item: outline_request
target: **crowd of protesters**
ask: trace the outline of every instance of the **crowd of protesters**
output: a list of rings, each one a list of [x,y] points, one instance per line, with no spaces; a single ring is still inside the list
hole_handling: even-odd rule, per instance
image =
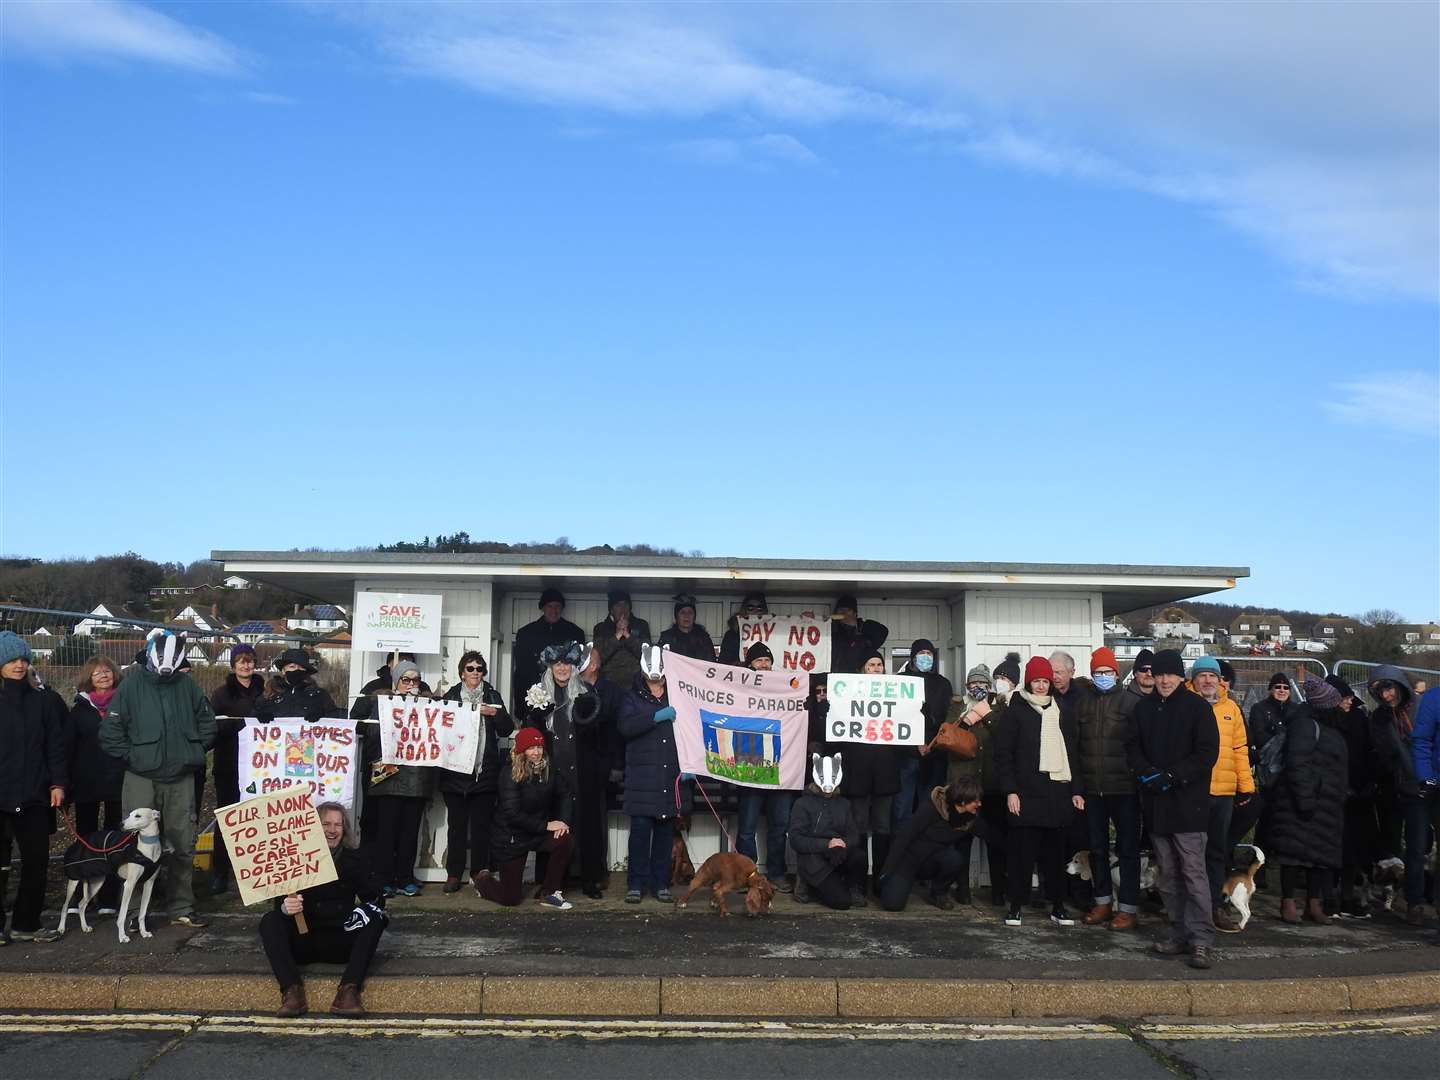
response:
[[[1377,666],[1367,685],[1372,711],[1343,679],[1275,674],[1247,717],[1232,693],[1236,674],[1224,660],[1142,650],[1126,673],[1109,647],[1093,650],[1084,676],[1066,651],[971,666],[958,686],[941,673],[942,652],[922,638],[911,643],[900,672],[923,680],[924,745],[912,747],[826,742],[826,680],[812,675],[808,703],[813,781],[800,793],[733,785],[736,850],[760,863],[777,890],[826,907],[904,909],[916,890],[941,910],[970,904],[974,842],[985,843],[991,902],[1007,926],[1021,926],[1034,905],[1052,925],[1135,930],[1148,884],[1162,897],[1170,932],[1153,949],[1208,968],[1215,933],[1240,929],[1221,893],[1229,877],[1262,850],[1287,923],[1369,917],[1377,865],[1403,866],[1404,917],[1419,927],[1433,882],[1425,869],[1440,814],[1440,696],[1418,696],[1400,668]],[[630,826],[625,902],[670,901],[674,830],[693,809],[694,779],[680,769],[661,651],[767,671],[775,659],[763,643],[742,652],[739,619],[767,613],[763,594],[747,594],[717,648],[689,596],[675,598],[672,625],[656,636],[623,590],[610,593],[608,616],[588,633],[564,619],[565,596],[550,588],[540,598],[540,617],[516,634],[508,705],[478,650],[464,652],[444,699],[475,705],[483,719],[473,773],[381,763],[378,724],[362,724],[362,815],[357,828],[339,803],[320,807],[341,880],[277,902],[260,929],[290,1016],[307,1008],[295,965],[326,958],[349,965],[334,1011],[357,1015],[365,972],[386,921],[385,902],[422,892],[414,871],[424,810],[438,790],[448,809],[444,893],[465,889],[509,907],[527,898],[522,876],[533,855],[538,903],[566,911],[565,882],[575,861],[582,893],[599,900],[608,886],[607,815],[616,793]],[[82,836],[142,805],[161,810],[167,854],[165,904],[172,921],[198,927],[190,871],[207,750],[213,748],[216,805],[238,801],[237,738],[246,717],[343,718],[303,649],[285,650],[265,677],[250,645],[231,648],[229,676],[207,701],[185,671],[183,639],[157,633],[130,669],[97,655],[85,664],[73,706],[39,683],[23,638],[0,631],[0,843],[18,845],[21,878],[6,942],[40,937],[48,844],[57,808],[70,808]],[[855,596],[833,603],[831,671],[885,673],[888,627],[861,616]],[[432,695],[413,656],[393,653],[349,709],[351,719],[373,722],[381,695]],[[217,850],[209,883],[212,895],[228,890],[230,867]],[[305,911],[321,933],[297,938],[287,917]],[[1084,860],[1090,885],[1077,899],[1075,867]],[[99,898],[101,913],[115,909],[113,881]]]

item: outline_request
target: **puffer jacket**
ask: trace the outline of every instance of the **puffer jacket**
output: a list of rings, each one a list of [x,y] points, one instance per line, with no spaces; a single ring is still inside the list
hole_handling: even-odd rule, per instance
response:
[[[499,864],[510,861],[540,847],[548,835],[547,824],[553,819],[573,824],[574,795],[563,775],[552,768],[546,770],[543,778],[531,775],[518,784],[508,768],[500,776],[495,815],[492,830],[492,855]]]
[[[668,692],[658,700],[652,696],[644,677],[637,672],[632,682],[632,688],[622,702],[618,723],[619,733],[625,741],[625,783],[623,803],[624,812],[633,817],[674,818],[682,811],[684,800],[677,806],[676,789],[680,773],[673,721],[654,722],[655,712],[668,705]]]
[[[1415,709],[1412,691],[1406,674],[1395,666],[1383,665],[1372,670],[1367,689],[1377,704],[1370,716],[1370,733],[1380,777],[1400,795],[1409,798],[1418,798],[1422,790],[1414,759],[1413,736]],[[1396,683],[1400,691],[1400,701],[1394,709],[1381,700],[1374,689],[1376,683],[1387,679]]]
[[[810,784],[793,806],[788,828],[789,843],[796,853],[798,875],[809,885],[816,886],[826,879],[860,843],[860,832],[850,807],[849,800],[838,794],[827,797],[816,784]],[[833,849],[829,847],[830,840],[843,838],[847,847]]]
[[[1249,740],[1243,714],[1238,704],[1221,688],[1217,701],[1211,707],[1216,720],[1219,740],[1217,761],[1211,773],[1210,792],[1211,796],[1233,796],[1237,794],[1251,794],[1256,790],[1249,759]]]
[[[383,767],[389,775],[375,783],[370,765],[380,762],[383,754],[379,722],[360,724],[363,759],[366,764],[366,796],[371,798],[386,797],[431,797],[435,789],[437,769],[432,766],[402,765]],[[375,721],[379,719],[379,696],[359,699],[368,703],[364,720]],[[422,701],[433,700],[429,695],[405,695]]]
[[[1080,751],[1078,764],[1085,794],[1133,794],[1136,789],[1135,778],[1127,763],[1125,746],[1131,732],[1131,718],[1140,695],[1132,694],[1118,687],[1105,694],[1094,688],[1080,698],[1076,709]]]
[[[143,666],[125,675],[110,702],[99,732],[100,747],[106,754],[125,760],[128,771],[157,782],[168,783],[190,776],[205,764],[207,749],[213,744],[216,734],[215,714],[208,700],[191,676],[182,673],[162,678]]]
[[[513,733],[515,726],[498,691],[486,680],[481,685],[483,705],[494,707],[498,710],[494,716],[480,718],[484,728],[484,747],[473,773],[463,773],[445,769],[437,770],[436,785],[441,792],[464,795],[471,795],[496,791],[502,760],[498,746],[499,739]],[[462,700],[463,683],[455,683],[443,696],[442,700],[457,702]],[[503,762],[508,764],[508,754]]]
[[[1420,783],[1433,783],[1440,779],[1440,693],[1428,690],[1421,700],[1411,739],[1413,763]]]
[[[0,683],[0,808],[7,812],[17,812],[34,806],[49,807],[51,787],[68,787],[68,768],[66,749],[67,718],[62,699],[52,692],[31,686],[28,680],[2,679]]]
[[[1287,729],[1284,768],[1268,797],[1272,818],[1268,857],[1278,864],[1339,870],[1343,864],[1344,810],[1348,785],[1348,762],[1346,741],[1338,729],[1339,710],[1313,710],[1306,704],[1293,710]]]

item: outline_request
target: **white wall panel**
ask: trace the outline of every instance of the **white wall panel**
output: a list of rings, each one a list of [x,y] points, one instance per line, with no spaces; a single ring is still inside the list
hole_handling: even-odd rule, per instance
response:
[[[1083,593],[1001,593],[982,591],[968,591],[964,600],[965,650],[964,662],[969,666],[981,661],[993,668],[1010,651],[1020,652],[1022,663],[1034,654],[1048,654],[1062,648],[1076,657],[1077,671],[1087,671],[1089,653],[1103,643],[1103,608],[1100,594]]]

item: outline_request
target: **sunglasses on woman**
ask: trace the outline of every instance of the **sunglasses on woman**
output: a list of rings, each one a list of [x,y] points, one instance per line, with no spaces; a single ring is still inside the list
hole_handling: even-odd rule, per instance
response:
[[[477,673],[484,674],[486,669],[482,666],[471,664],[464,666],[463,671],[467,673]]]

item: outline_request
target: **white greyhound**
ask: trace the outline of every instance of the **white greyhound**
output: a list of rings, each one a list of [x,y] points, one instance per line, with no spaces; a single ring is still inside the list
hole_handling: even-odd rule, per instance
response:
[[[133,850],[117,849],[107,854],[95,850],[78,841],[67,850],[65,860],[68,868],[77,861],[94,864],[101,873],[87,873],[68,882],[61,918],[53,938],[64,936],[72,899],[78,887],[84,885],[78,916],[82,932],[93,931],[86,918],[87,908],[102,886],[110,869],[118,874],[124,885],[117,918],[118,941],[125,944],[131,940],[126,931],[127,914],[137,882],[142,886],[138,922],[140,936],[147,939],[154,936],[147,926],[148,909],[162,850],[160,812],[149,808],[137,808],[128,815],[121,826],[123,831],[136,834]]]

